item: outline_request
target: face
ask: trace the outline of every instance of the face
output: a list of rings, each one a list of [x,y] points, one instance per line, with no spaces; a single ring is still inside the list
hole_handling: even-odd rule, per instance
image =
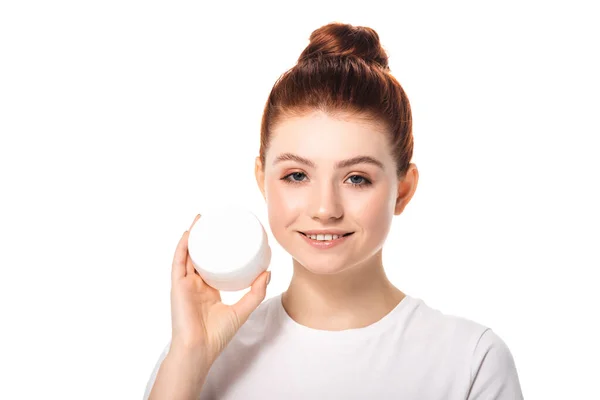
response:
[[[387,136],[383,126],[350,116],[332,117],[319,111],[304,116],[286,119],[276,125],[273,131],[263,174],[259,157],[256,166],[256,179],[267,203],[269,224],[275,239],[298,263],[315,274],[333,274],[366,262],[380,251],[388,234],[394,214],[399,214],[412,195],[416,186],[416,179],[409,179],[405,185],[397,179],[395,162],[391,155]],[[335,246],[324,249],[313,246],[302,233],[311,230],[337,230],[354,233]],[[357,157],[367,157],[356,163],[337,164]],[[412,178],[417,177],[415,167],[413,174],[408,174]]]

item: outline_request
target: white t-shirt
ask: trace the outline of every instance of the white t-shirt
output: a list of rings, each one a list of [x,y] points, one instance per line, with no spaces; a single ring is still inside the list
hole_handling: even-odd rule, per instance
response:
[[[251,315],[211,367],[200,396],[202,400],[256,400],[334,399],[473,400],[519,400],[523,398],[513,356],[504,341],[489,328],[462,317],[447,315],[426,305],[423,300],[408,295],[389,313],[378,321],[366,327],[339,331],[328,331],[309,328],[294,321],[283,308],[280,294],[264,301]],[[170,342],[162,352],[147,384],[144,400],[148,398],[158,370],[170,347]]]

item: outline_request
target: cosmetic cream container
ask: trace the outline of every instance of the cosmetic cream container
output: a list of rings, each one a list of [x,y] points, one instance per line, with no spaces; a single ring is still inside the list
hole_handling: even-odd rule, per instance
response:
[[[268,268],[271,258],[271,251],[265,229],[257,217],[250,211],[241,207],[229,205],[208,208],[203,212],[190,231],[188,238],[188,252],[195,269],[207,284],[221,291],[237,291],[248,288],[260,274]]]

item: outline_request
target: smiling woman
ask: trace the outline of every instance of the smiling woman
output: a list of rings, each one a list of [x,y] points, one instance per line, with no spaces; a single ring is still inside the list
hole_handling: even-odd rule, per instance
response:
[[[164,350],[149,381],[145,397],[152,391],[152,398],[174,398],[175,392],[202,399],[486,399],[523,399],[515,364],[506,343],[489,328],[465,318],[444,314],[394,286],[386,276],[381,254],[394,216],[402,213],[414,195],[420,174],[412,162],[413,144],[411,108],[405,92],[391,73],[377,33],[372,28],[333,23],[314,30],[296,65],[278,79],[268,97],[262,120],[259,154],[255,162],[255,179],[267,205],[269,225],[275,239],[290,254],[294,272],[288,290],[264,302],[267,278],[259,277],[248,294],[236,305],[228,307],[193,272],[173,288],[173,312],[187,339],[183,342],[178,334]],[[178,255],[184,257],[185,234]]]
[[[381,260],[382,246],[388,234],[394,214],[400,214],[416,189],[418,174],[414,164],[409,165],[410,175],[398,170],[390,142],[390,134],[383,132],[380,124],[346,114],[332,114],[319,110],[288,117],[272,127],[265,157],[266,166],[262,167],[262,161],[257,156],[256,179],[268,206],[269,224],[276,239],[292,256],[294,263],[294,275],[290,287],[283,296],[284,304],[292,314],[298,305],[307,303],[303,300],[295,305],[295,296],[306,297],[297,290],[306,286],[300,283],[306,279],[323,281],[329,279],[338,280],[343,278],[348,281],[370,282],[379,287],[383,296],[399,300],[403,294],[387,282]],[[326,234],[334,229],[356,234],[335,243],[316,243],[298,236],[297,232],[318,231]],[[352,299],[345,299],[349,294],[348,289],[340,287],[336,295],[328,288],[328,303],[335,302],[349,306],[354,302],[360,302],[360,293],[353,293]],[[388,304],[373,316],[381,318],[394,304]],[[344,328],[329,325],[329,317],[322,315],[324,327],[328,329]],[[315,249],[335,249],[331,251],[314,253]],[[318,314],[313,311],[310,319],[314,321]],[[306,271],[315,275],[309,278]],[[310,297],[315,299],[315,292]]]

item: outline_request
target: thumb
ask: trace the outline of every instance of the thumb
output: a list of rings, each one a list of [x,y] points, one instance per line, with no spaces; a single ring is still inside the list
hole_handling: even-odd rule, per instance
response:
[[[270,280],[271,272],[269,271],[264,271],[253,283],[250,290],[236,303],[232,307],[239,319],[241,325],[243,325],[247,320],[252,312],[259,306],[266,296],[267,281]]]

